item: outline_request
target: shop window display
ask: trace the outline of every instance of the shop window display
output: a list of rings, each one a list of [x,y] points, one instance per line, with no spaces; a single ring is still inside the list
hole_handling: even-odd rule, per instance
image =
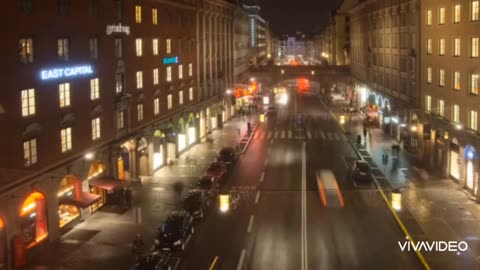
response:
[[[59,225],[61,229],[63,227],[67,224],[71,222],[80,216],[80,212],[78,208],[76,206],[64,204],[60,204],[58,208],[59,221]]]

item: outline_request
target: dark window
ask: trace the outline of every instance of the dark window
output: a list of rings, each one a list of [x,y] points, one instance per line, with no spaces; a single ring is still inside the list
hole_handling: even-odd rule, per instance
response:
[[[116,58],[122,58],[123,56],[123,43],[121,38],[116,38],[114,42],[115,48],[115,54]]]
[[[178,52],[176,53],[181,54],[182,54],[182,40],[180,37],[178,40]]]
[[[98,38],[94,37],[93,37],[89,39],[89,50],[90,58],[94,59],[98,59]]]
[[[121,0],[115,0],[115,13],[116,19],[117,21],[121,21],[122,19],[123,7],[122,9],[123,1]]]
[[[99,1],[97,0],[90,0],[89,11],[89,16],[92,17],[97,17],[98,15],[98,9]]]
[[[33,42],[32,38],[21,38],[19,41],[20,57],[20,61],[23,63],[32,63],[33,61]]]
[[[69,0],[57,0],[57,5],[58,11],[57,9],[58,15],[65,16],[63,15],[68,15],[71,3],[71,1]]]
[[[23,13],[27,15],[28,15],[32,14],[33,10],[33,0],[21,0],[20,3],[20,7]]]

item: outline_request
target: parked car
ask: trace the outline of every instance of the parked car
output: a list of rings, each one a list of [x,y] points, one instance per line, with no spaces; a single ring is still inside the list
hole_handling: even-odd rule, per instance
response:
[[[211,203],[211,199],[205,191],[199,190],[191,190],[185,197],[182,201],[181,205],[182,209],[183,209],[190,213],[194,218],[198,220],[203,218],[205,212]]]
[[[236,152],[234,148],[232,147],[225,147],[221,149],[218,155],[217,160],[225,163],[227,167],[227,168],[230,172],[233,168],[237,160]]]
[[[369,166],[367,162],[358,160],[357,160],[353,162],[353,168],[352,166],[353,172],[353,179],[354,181],[363,182],[370,182],[372,179],[371,171]]]
[[[171,270],[172,268],[170,264],[169,265],[170,255],[168,254],[157,251],[155,252],[154,252],[138,258],[134,265],[133,264],[132,270]]]
[[[187,240],[194,232],[193,221],[193,216],[187,211],[181,209],[179,210],[175,210],[170,214],[165,223],[160,229],[159,227],[159,232],[156,238],[155,243],[157,250],[165,251],[176,250],[183,251],[185,248]]]
[[[196,189],[204,192],[208,194],[210,198],[214,199],[216,196],[218,192],[219,188],[219,184],[215,177],[206,175],[202,176],[201,176],[196,185]]]
[[[220,161],[215,161],[217,162],[212,162],[205,172],[204,176],[212,176],[216,178],[216,181],[220,182],[218,183],[222,183],[226,180],[226,176],[228,172],[227,168],[225,163]]]

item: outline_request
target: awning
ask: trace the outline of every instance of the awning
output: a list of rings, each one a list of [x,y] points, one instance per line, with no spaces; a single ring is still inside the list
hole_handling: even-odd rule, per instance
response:
[[[86,192],[82,192],[80,195],[80,198],[76,199],[69,199],[61,201],[62,204],[67,204],[76,206],[80,208],[84,208],[88,207],[97,201],[100,197],[100,196],[95,194]]]
[[[122,182],[113,178],[109,178],[104,177],[100,178],[97,178],[89,181],[89,185],[92,186],[100,188],[105,190],[108,191],[112,190],[118,187],[122,187]]]

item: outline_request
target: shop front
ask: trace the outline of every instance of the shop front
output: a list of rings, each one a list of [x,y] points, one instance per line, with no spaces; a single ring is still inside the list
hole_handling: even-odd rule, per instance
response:
[[[434,166],[435,171],[439,172],[441,176],[444,176],[445,169],[447,166],[447,162],[448,160],[447,155],[448,137],[448,133],[445,131],[441,130],[437,130],[436,133],[435,145],[434,164],[433,168]]]
[[[7,240],[6,233],[5,224],[1,218],[0,219],[0,270],[6,270],[7,268]]]
[[[180,153],[186,149],[187,145],[187,138],[185,125],[185,121],[182,116],[182,118],[180,118],[177,124],[177,149],[178,153]]]
[[[138,141],[136,145],[137,147],[137,154],[138,162],[139,176],[148,176],[149,174],[149,160],[150,156],[148,151],[147,150],[148,144],[147,140],[143,137],[138,140]]]
[[[21,207],[20,215],[21,229],[21,237],[23,241],[24,248],[28,249],[33,247],[47,238],[48,234],[46,208],[46,198],[42,193],[38,192],[33,192],[25,199]]]
[[[465,180],[465,185],[466,189],[473,193],[475,195],[477,194],[478,186],[478,177],[477,166],[478,168],[477,159],[477,155],[475,150],[473,146],[469,145],[467,145],[464,149],[464,159],[466,163]]]
[[[80,179],[73,175],[67,175],[61,181],[59,189],[57,193],[58,203],[59,226],[64,232],[74,226],[82,216],[82,210],[90,208],[90,213],[96,212],[96,207],[92,207],[101,197],[98,195],[82,191],[82,184]]]
[[[164,151],[164,147],[163,143],[165,139],[165,135],[162,131],[158,130],[155,130],[152,143],[153,145],[153,171],[157,170],[158,169],[165,164]]]
[[[196,120],[195,115],[192,113],[190,113],[188,118],[187,125],[188,144],[189,146],[195,144],[196,140],[197,142],[197,137]]]
[[[461,162],[460,147],[458,142],[455,138],[451,140],[450,147],[450,155],[449,174],[454,180],[458,181],[461,179],[460,176],[461,166],[462,160]]]
[[[124,199],[123,195],[123,188],[125,181],[121,181],[113,178],[104,176],[93,179],[89,181],[90,193],[94,194],[98,196],[98,198],[95,202],[90,205],[92,213],[108,203],[109,204],[122,205]]]
[[[200,113],[200,125],[199,123],[200,129],[200,138],[206,137],[205,136],[207,132],[206,127],[205,114],[203,110]]]
[[[129,169],[130,161],[130,156],[129,149],[125,146],[121,145],[121,150],[120,152],[116,158],[117,170],[117,175],[118,179],[123,180],[129,179],[130,175],[130,167]]]

